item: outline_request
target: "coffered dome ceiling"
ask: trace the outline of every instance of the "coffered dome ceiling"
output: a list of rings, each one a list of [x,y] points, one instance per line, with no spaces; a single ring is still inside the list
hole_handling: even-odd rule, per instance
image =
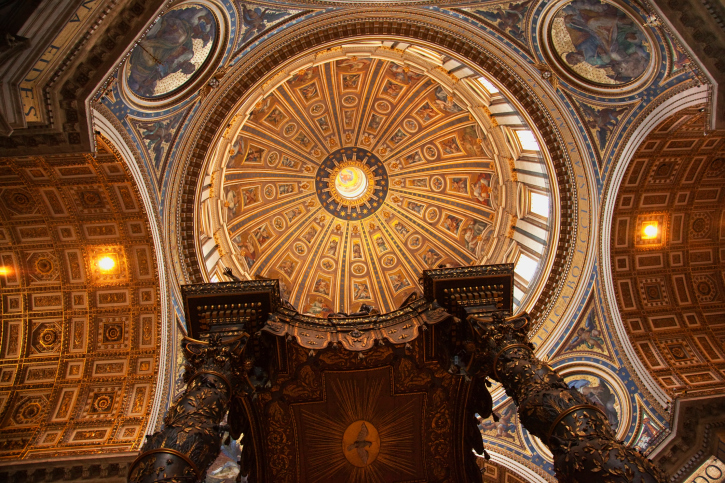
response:
[[[201,246],[207,244],[206,232],[221,248],[221,259],[206,263],[210,279],[217,280],[226,265],[247,277],[280,278],[283,295],[301,311],[321,318],[337,312],[355,312],[365,303],[383,312],[394,310],[413,292],[420,289],[418,278],[423,270],[443,266],[460,266],[508,262],[517,264],[517,307],[524,305],[538,280],[549,245],[549,173],[534,134],[510,100],[484,77],[459,64],[464,80],[436,71],[436,63],[457,62],[426,49],[410,48],[406,59],[344,54],[347,47],[338,47],[333,57],[296,70],[289,78],[272,78],[277,84],[264,98],[253,100],[234,117],[242,120],[234,137],[229,133],[219,142],[210,197],[202,197]],[[517,219],[528,217],[538,244],[518,243],[514,234]],[[532,173],[530,184],[517,179],[516,162],[528,165],[522,172]]]

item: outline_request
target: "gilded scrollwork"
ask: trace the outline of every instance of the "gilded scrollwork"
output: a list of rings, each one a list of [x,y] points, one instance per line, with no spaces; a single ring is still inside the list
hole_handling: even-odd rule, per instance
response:
[[[340,344],[344,349],[352,351],[367,351],[376,345],[381,343],[402,344],[408,343],[415,339],[430,326],[434,325],[448,318],[449,314],[438,305],[419,298],[404,304],[399,310],[386,314],[343,315],[322,319],[299,314],[293,307],[284,305],[278,309],[276,313],[270,314],[262,331],[278,336],[293,336],[301,346],[313,350],[320,350],[332,345]]]

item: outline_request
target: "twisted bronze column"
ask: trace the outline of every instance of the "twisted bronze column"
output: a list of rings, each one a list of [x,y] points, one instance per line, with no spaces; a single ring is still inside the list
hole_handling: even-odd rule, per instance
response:
[[[148,437],[140,455],[131,465],[129,483],[148,483],[161,481],[190,482],[204,481],[206,470],[218,455],[221,444],[220,424],[229,407],[235,385],[239,379],[244,366],[240,360],[249,337],[246,333],[231,340],[224,341],[218,336],[211,336],[208,343],[187,338],[181,343],[187,363],[184,377],[187,387],[184,393],[170,408],[164,420],[164,428]]]
[[[561,376],[546,363],[536,358],[526,336],[530,318],[526,315],[506,320],[498,311],[486,316],[468,316],[467,321],[476,343],[470,369],[477,373],[487,371],[492,378],[500,382],[516,404],[522,425],[532,434],[540,438],[552,450],[556,475],[560,483],[586,482],[590,483],[607,482],[664,482],[661,472],[642,454],[616,440],[606,415],[579,392],[569,388]]]

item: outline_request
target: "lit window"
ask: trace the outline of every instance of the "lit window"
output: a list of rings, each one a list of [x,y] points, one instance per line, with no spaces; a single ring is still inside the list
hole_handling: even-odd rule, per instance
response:
[[[515,131],[521,145],[524,150],[533,151],[539,151],[539,146],[533,133],[529,130],[519,130]]]
[[[548,196],[533,192],[530,192],[530,211],[535,214],[547,218],[549,217],[549,198]]]
[[[441,63],[442,57],[438,54],[426,48],[421,47],[417,46],[410,46],[407,50],[418,54],[424,57],[434,61],[436,63]]]
[[[478,80],[479,83],[484,86],[484,87],[489,93],[490,94],[494,94],[499,92],[499,90],[489,81],[485,78],[481,76]]]
[[[216,273],[212,275],[210,279],[211,283],[217,283],[219,282],[219,278],[217,274]]]
[[[521,254],[516,264],[514,269],[515,273],[521,276],[525,280],[530,283],[536,270],[538,265],[536,261],[526,255]]]

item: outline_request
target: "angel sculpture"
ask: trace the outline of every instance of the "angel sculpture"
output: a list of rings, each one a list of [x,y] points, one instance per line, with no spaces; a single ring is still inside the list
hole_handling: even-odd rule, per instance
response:
[[[579,327],[576,332],[576,334],[567,347],[567,350],[575,350],[584,344],[585,344],[588,349],[596,349],[601,351],[605,351],[604,340],[601,336],[601,331],[597,329],[593,314],[591,311],[586,320],[584,327]]]
[[[365,423],[363,422],[359,433],[356,440],[348,446],[347,451],[357,450],[357,454],[364,465],[367,465],[369,454],[366,448],[370,447],[373,443],[365,440],[369,432],[367,427]]]
[[[499,417],[498,421],[491,419],[481,420],[479,423],[479,429],[482,431],[496,431],[495,436],[501,438],[513,438],[516,430],[515,417],[515,404],[511,404],[507,407],[506,407]]]
[[[286,12],[271,12],[266,8],[263,10],[259,8],[249,9],[243,4],[241,4],[243,12],[242,16],[244,25],[246,28],[242,42],[243,43],[247,41],[256,34],[261,34],[267,27],[266,22],[273,22],[282,18],[289,14]]]

